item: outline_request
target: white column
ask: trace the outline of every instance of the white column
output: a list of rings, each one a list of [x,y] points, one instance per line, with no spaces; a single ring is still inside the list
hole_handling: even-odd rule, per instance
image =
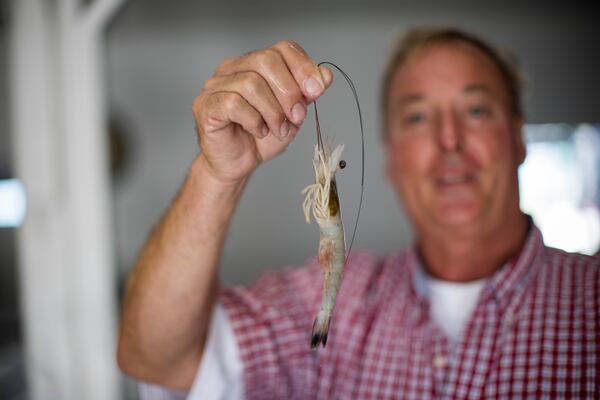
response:
[[[26,219],[18,234],[20,284],[29,391],[31,399],[95,400],[120,399],[120,381],[115,359],[116,305],[116,278],[111,237],[111,223],[103,66],[103,29],[108,18],[121,0],[98,0],[85,7],[75,0],[13,0],[11,4],[10,63],[12,141],[16,173],[27,189],[28,209]]]

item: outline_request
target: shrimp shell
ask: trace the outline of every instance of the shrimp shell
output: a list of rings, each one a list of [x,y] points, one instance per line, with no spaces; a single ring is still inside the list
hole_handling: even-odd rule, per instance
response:
[[[320,230],[320,237],[318,255],[318,260],[323,273],[323,288],[321,306],[313,324],[311,339],[311,347],[316,348],[319,344],[326,345],[330,322],[345,263],[346,244],[339,200],[335,178],[335,174],[339,168],[339,164],[344,146],[339,144],[331,153],[328,146],[324,144],[321,148],[316,144],[313,161],[315,176],[315,183],[306,187],[302,192],[305,196],[303,204],[303,209],[306,221],[310,223],[311,210]]]

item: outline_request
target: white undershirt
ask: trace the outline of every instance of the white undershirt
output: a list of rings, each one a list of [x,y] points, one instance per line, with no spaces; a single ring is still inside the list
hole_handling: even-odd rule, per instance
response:
[[[222,304],[217,304],[213,311],[207,340],[193,386],[187,396],[179,392],[142,382],[139,385],[140,400],[242,400],[244,391],[243,366],[239,349],[230,320]]]
[[[205,349],[195,381],[187,399],[192,400],[235,400],[242,399],[244,391],[243,366],[238,345],[228,316],[222,304],[217,304],[213,313],[211,326]]]
[[[430,276],[425,276],[425,283],[427,287],[428,296],[430,304],[430,312],[431,318],[448,336],[453,341],[457,341],[460,337],[462,332],[470,316],[476,305],[480,293],[485,283],[485,278],[480,280],[463,283],[445,281],[434,278]]]
[[[222,305],[218,304],[213,312],[207,341],[193,387],[186,398],[182,394],[144,383],[140,383],[140,400],[173,400],[185,398],[189,400],[242,400],[244,391],[243,366],[238,345],[228,316]],[[448,336],[453,341],[458,340],[477,302],[479,294],[485,283],[485,279],[464,283],[459,283],[444,281],[423,274],[430,305],[431,318]]]

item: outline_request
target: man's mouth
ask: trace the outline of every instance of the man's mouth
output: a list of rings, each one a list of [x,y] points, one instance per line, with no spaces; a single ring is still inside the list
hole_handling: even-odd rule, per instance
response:
[[[460,173],[452,172],[454,173],[447,173],[439,175],[435,178],[435,185],[440,188],[447,188],[456,187],[465,184],[469,184],[475,180],[475,174],[466,172]]]

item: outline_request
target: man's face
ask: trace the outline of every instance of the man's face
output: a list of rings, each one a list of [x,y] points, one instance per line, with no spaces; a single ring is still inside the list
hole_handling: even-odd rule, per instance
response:
[[[521,136],[522,120],[511,111],[509,95],[498,69],[488,57],[473,46],[463,43],[452,43],[432,46],[415,55],[397,70],[391,84],[389,95],[387,154],[386,174],[389,180],[401,196],[417,231],[434,233],[452,234],[485,232],[501,224],[518,209],[518,193],[517,168],[524,158],[525,152]]]

